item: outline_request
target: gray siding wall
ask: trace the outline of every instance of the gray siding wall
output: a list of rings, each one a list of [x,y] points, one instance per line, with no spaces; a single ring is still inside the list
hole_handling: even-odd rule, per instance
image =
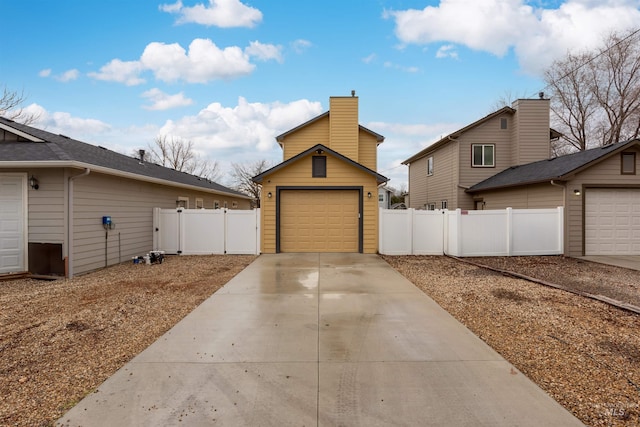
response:
[[[466,132],[458,138],[460,154],[459,159],[460,181],[461,186],[467,188],[490,177],[511,166],[511,132],[509,128],[511,124],[510,115],[506,115],[493,118],[473,129]],[[495,167],[472,167],[472,144],[491,144],[495,146],[494,154],[495,156]],[[458,207],[464,209],[473,209],[473,202],[472,197],[462,191],[457,206],[450,206],[451,209]],[[501,129],[500,120],[503,117],[508,119],[508,129]]]
[[[619,153],[607,159],[576,175],[574,179],[567,183],[567,204],[565,213],[567,220],[565,238],[565,254],[571,256],[583,256],[583,213],[584,201],[590,187],[617,187],[640,188],[640,149],[633,149],[636,153],[636,175],[621,175],[621,157]],[[581,196],[574,196],[574,189],[580,189]]]
[[[28,187],[28,242],[35,243],[50,243],[63,244],[66,231],[65,224],[65,197],[64,172],[60,169],[3,169],[2,172],[19,173],[27,173],[27,179],[33,175],[39,182],[39,190]]]
[[[480,193],[475,196],[478,198],[482,198],[485,203],[484,209],[504,209],[508,207],[516,209],[537,209],[556,208],[560,206],[564,206],[564,193],[563,188],[549,184],[551,183],[544,183],[535,185],[487,192]]]
[[[422,209],[427,202],[427,184],[426,180],[427,170],[427,156],[417,160],[409,165],[409,208]]]
[[[424,209],[426,204],[435,203],[437,208],[440,208],[441,200],[447,200],[449,208],[457,203],[457,184],[458,164],[457,159],[458,155],[456,142],[452,141],[451,143],[428,155],[410,164],[409,171],[409,181],[410,203],[409,207],[417,209]],[[427,176],[427,163],[429,157],[433,157],[433,175]]]
[[[549,158],[550,154],[549,128],[550,124],[550,105],[548,99],[521,99],[514,102],[513,106],[516,110],[513,119],[513,140],[511,165],[520,165]]]
[[[100,268],[105,266],[105,251],[107,265],[123,262],[134,256],[143,255],[152,250],[153,234],[153,208],[175,208],[178,197],[189,197],[189,208],[194,208],[196,197],[204,199],[204,207],[213,208],[214,200],[219,200],[222,207],[225,201],[231,209],[233,199],[229,197],[217,196],[211,194],[141,182],[129,179],[100,174],[92,173],[74,181],[73,216],[74,231],[73,260],[74,275]],[[102,225],[102,216],[111,216],[116,228],[106,233]],[[236,199],[239,203],[239,209],[249,209],[249,201]]]

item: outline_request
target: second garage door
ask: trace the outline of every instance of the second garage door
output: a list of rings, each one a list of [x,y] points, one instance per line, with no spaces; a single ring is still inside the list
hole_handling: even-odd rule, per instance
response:
[[[360,244],[359,218],[360,214],[359,199],[359,190],[333,190],[281,190],[279,196],[279,220],[280,252],[359,252]]]
[[[585,255],[640,255],[640,189],[588,189],[586,193],[585,206]]]

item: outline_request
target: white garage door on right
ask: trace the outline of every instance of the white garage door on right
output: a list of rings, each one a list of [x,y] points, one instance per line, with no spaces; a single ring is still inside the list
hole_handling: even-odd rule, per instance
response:
[[[601,189],[588,189],[585,193],[585,255],[640,255],[640,189],[605,188]]]

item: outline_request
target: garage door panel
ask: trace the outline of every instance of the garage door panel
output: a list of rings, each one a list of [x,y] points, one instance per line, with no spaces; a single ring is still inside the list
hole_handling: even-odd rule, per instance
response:
[[[585,194],[585,255],[640,255],[640,189],[589,189]]]
[[[359,191],[355,190],[281,190],[280,195],[280,224],[280,252],[359,252]]]

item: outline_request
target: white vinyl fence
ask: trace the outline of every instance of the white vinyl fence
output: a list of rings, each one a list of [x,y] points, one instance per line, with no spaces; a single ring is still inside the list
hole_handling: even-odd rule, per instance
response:
[[[516,209],[469,211],[455,210],[455,211],[392,210],[380,209],[379,252],[386,255],[440,255],[444,254],[463,257],[484,256],[558,255],[563,253],[563,239],[564,209],[559,207],[555,209]]]
[[[161,250],[168,254],[198,255],[209,254],[259,254],[260,248],[260,210],[238,210],[218,209],[214,210],[196,209],[166,209],[154,208],[153,220],[154,226],[154,237],[153,242],[154,250]]]

